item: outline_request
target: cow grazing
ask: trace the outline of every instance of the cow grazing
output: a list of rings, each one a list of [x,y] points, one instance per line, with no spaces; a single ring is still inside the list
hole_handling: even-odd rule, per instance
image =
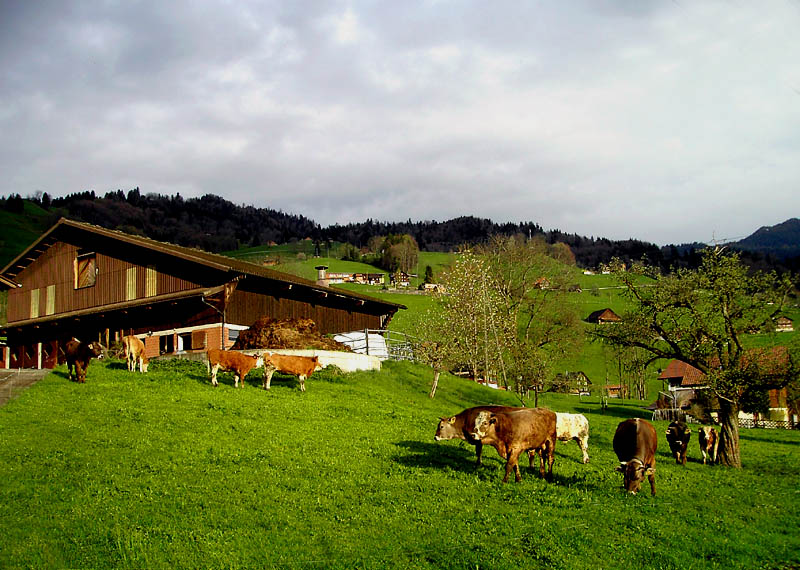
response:
[[[463,440],[476,447],[477,456],[476,463],[476,467],[481,466],[483,445],[480,440],[473,437],[472,432],[474,431],[475,421],[478,414],[483,411],[498,411],[526,409],[527,408],[515,408],[503,406],[480,406],[478,407],[468,408],[453,416],[440,418],[434,438],[435,441],[449,440],[454,438]]]
[[[233,372],[235,377],[235,387],[238,387],[240,379],[243,388],[245,376],[253,369],[265,365],[262,356],[254,356],[232,351],[225,351],[218,349],[209,349],[207,352],[207,368],[211,373],[211,381],[213,386],[218,386],[217,377],[218,370],[224,370]]]
[[[685,465],[688,445],[691,435],[691,430],[684,421],[672,421],[669,425],[666,431],[666,438],[672,453],[676,460],[677,464]]]
[[[613,440],[613,448],[620,462],[620,466],[616,469],[624,474],[623,484],[628,493],[636,494],[646,475],[649,479],[652,495],[656,495],[655,480],[655,454],[657,446],[657,436],[654,427],[645,420],[637,418],[626,420],[618,424]]]
[[[556,413],[557,421],[557,439],[564,441],[575,440],[578,444],[581,450],[583,457],[583,463],[586,464],[589,462],[588,450],[589,424],[587,419],[584,415],[580,414]]]
[[[545,478],[545,460],[548,464],[547,479],[552,478],[552,471],[556,441],[556,413],[544,408],[527,408],[510,411],[482,411],[477,414],[471,436],[485,445],[492,445],[506,461],[505,475],[502,482],[506,483],[512,470],[515,474],[515,482],[522,481],[517,459],[521,453],[528,451],[531,468],[533,467],[533,452],[537,451],[541,454],[540,467],[540,476]]]
[[[68,369],[69,380],[73,380],[73,373],[75,380],[79,383],[85,383],[87,370],[89,363],[92,358],[103,359],[105,348],[98,342],[85,343],[74,338],[66,343],[65,348],[66,361]]]
[[[719,440],[717,432],[712,426],[704,426],[699,428],[698,433],[698,439],[703,459],[703,464],[706,464],[708,458],[709,464],[715,464],[717,461],[717,452]]]
[[[132,335],[122,337],[122,343],[124,348],[126,361],[127,361],[128,371],[134,372],[138,363],[140,373],[147,373],[149,360],[145,353],[145,346],[143,341]]]
[[[312,357],[294,356],[271,353],[268,352],[263,355],[265,370],[263,381],[263,386],[265,390],[269,390],[271,386],[271,380],[273,375],[276,371],[298,377],[300,384],[300,390],[305,392],[305,381],[313,372],[324,367],[317,356]]]

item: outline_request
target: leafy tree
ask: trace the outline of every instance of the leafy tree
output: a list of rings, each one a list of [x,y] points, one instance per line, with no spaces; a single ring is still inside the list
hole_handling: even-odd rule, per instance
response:
[[[401,271],[408,273],[412,273],[416,266],[418,260],[419,248],[414,238],[407,234],[393,234],[386,237],[382,246],[382,267],[388,271],[392,272]]]
[[[649,362],[660,358],[681,360],[696,367],[707,375],[710,387],[719,404],[721,431],[719,456],[721,464],[741,468],[738,423],[738,412],[753,401],[752,394],[787,385],[798,377],[797,349],[793,347],[778,347],[774,339],[768,347],[747,349],[747,335],[755,331],[766,330],[783,306],[793,285],[787,276],[780,277],[773,273],[751,272],[743,264],[738,253],[716,248],[703,250],[700,267],[696,269],[679,269],[668,275],[660,275],[651,268],[636,264],[628,273],[617,263],[614,271],[632,302],[633,308],[622,315],[622,323],[611,326],[598,326],[593,334],[597,338],[616,346],[637,347],[649,354]],[[651,276],[652,282],[643,283],[641,275]]]

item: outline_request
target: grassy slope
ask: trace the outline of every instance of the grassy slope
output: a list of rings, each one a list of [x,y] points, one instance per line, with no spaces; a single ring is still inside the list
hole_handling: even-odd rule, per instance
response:
[[[799,516],[793,507],[800,484],[800,433],[750,430],[742,434],[743,470],[702,466],[694,438],[687,467],[676,466],[669,458],[663,441],[658,455],[658,495],[624,496],[610,443],[616,423],[641,411],[624,403],[615,403],[604,416],[595,401],[546,394],[544,404],[555,410],[584,412],[591,422],[590,464],[582,465],[576,444],[559,444],[552,485],[525,471],[521,484],[500,484],[504,466],[494,450],[486,449],[484,468],[475,469],[473,448],[461,441],[433,442],[436,418],[475,404],[513,402],[512,396],[446,375],[435,400],[427,398],[431,372],[420,366],[388,363],[381,373],[357,373],[341,377],[313,376],[304,395],[289,378],[274,383],[270,393],[255,388],[257,376],[243,390],[235,390],[228,375],[218,389],[211,388],[201,364],[154,364],[148,376],[129,374],[118,361],[92,363],[85,386],[67,382],[63,367],[0,409],[0,535],[0,567],[146,567],[521,568],[750,568],[800,564]]]

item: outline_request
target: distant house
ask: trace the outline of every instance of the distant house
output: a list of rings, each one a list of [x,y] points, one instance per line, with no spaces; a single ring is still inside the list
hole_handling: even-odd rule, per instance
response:
[[[573,395],[591,395],[591,388],[592,382],[584,372],[580,371],[569,371],[564,373],[560,373],[556,375],[553,382],[554,386],[559,386],[559,391],[566,389],[566,392]]]
[[[621,322],[623,320],[614,311],[609,308],[604,309],[592,312],[586,319],[586,322],[601,324],[612,324]]]
[[[775,328],[776,332],[793,332],[793,321],[787,317],[783,316],[777,318],[775,322],[777,327]]]
[[[549,280],[545,277],[540,277],[534,282],[533,287],[537,289],[545,290],[550,289],[551,285]]]
[[[609,398],[621,398],[621,393],[622,385],[605,385],[604,389]]]

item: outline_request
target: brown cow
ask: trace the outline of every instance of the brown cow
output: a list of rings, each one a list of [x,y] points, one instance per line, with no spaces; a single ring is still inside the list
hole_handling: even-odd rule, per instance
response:
[[[98,342],[85,343],[73,338],[65,344],[65,353],[69,379],[72,380],[74,372],[75,380],[79,383],[85,383],[87,370],[89,363],[92,358],[103,358],[105,348]]]
[[[684,421],[678,420],[670,423],[666,431],[666,436],[667,442],[676,460],[677,464],[686,465],[688,444],[691,437],[691,430]]]
[[[438,423],[437,430],[434,437],[435,441],[448,440],[456,438],[466,441],[475,447],[477,456],[476,467],[481,465],[483,445],[480,440],[473,437],[471,432],[474,431],[475,420],[478,414],[483,411],[504,411],[517,410],[526,408],[515,408],[495,405],[493,406],[480,406],[466,409],[452,417],[442,417]]]
[[[513,468],[515,475],[515,481],[522,481],[518,463],[519,454],[528,450],[532,469],[533,467],[533,455],[529,452],[538,450],[541,455],[540,468],[540,476],[545,478],[545,459],[548,464],[548,479],[552,478],[552,469],[554,461],[554,452],[557,439],[556,434],[557,419],[555,413],[545,408],[528,408],[511,411],[480,411],[476,417],[472,437],[479,439],[484,444],[492,445],[507,462],[503,482],[507,482]]]
[[[271,380],[275,371],[299,377],[301,391],[305,391],[305,380],[317,370],[324,367],[320,362],[318,356],[310,357],[284,355],[266,352],[263,356],[265,369],[263,381],[263,386],[265,390],[269,390],[271,386]]]
[[[207,356],[207,368],[211,373],[211,381],[213,386],[218,386],[217,377],[217,373],[220,369],[233,372],[235,377],[235,387],[239,387],[239,381],[241,381],[243,387],[245,378],[252,369],[260,367],[264,365],[263,356],[249,355],[233,351],[225,351],[218,349],[209,349],[206,354]]]
[[[145,346],[143,341],[132,335],[122,337],[122,342],[129,371],[135,371],[138,363],[140,373],[147,373],[149,360],[145,352]]]
[[[706,464],[708,458],[708,460],[711,465],[717,463],[718,435],[714,427],[701,426],[698,431],[698,439],[703,459],[703,464]]]
[[[657,437],[654,427],[648,421],[638,418],[625,420],[619,423],[613,439],[613,448],[620,462],[620,466],[616,469],[624,474],[623,486],[629,493],[636,494],[645,476],[649,479],[652,495],[656,495],[655,480],[655,472]]]

